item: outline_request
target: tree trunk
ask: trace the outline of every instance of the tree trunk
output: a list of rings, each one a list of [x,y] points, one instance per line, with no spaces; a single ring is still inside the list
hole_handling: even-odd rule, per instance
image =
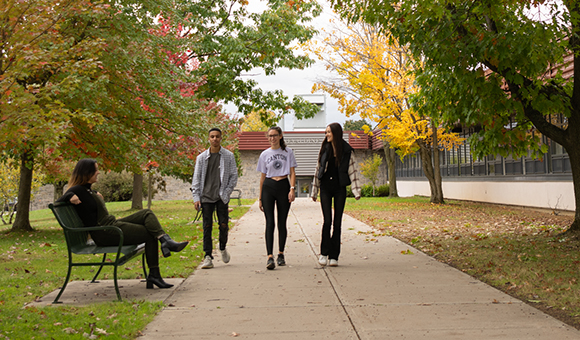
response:
[[[67,182],[63,181],[55,181],[57,182],[53,183],[54,190],[53,201],[54,202],[63,195],[64,187],[66,186]]]
[[[433,156],[434,178],[437,190],[437,195],[438,199],[442,204],[444,202],[444,198],[442,188],[442,181],[440,163],[440,156],[438,144],[438,139],[437,126],[434,124],[432,124],[432,128],[433,150]]]
[[[10,232],[19,231],[31,231],[35,230],[30,226],[29,213],[33,173],[33,167],[34,161],[29,151],[25,151],[21,156],[20,178],[17,205],[17,210],[15,219]]]
[[[136,209],[140,210],[143,209],[143,175],[141,174],[134,173],[132,204],[131,209]]]
[[[389,182],[389,197],[398,197],[397,185],[396,180],[396,153],[394,148],[391,148],[389,143],[383,140],[383,148],[385,156],[387,163],[387,167]]]
[[[429,182],[430,188],[431,193],[430,202],[438,204],[444,203],[443,195],[441,185],[441,180],[438,184],[435,178],[434,168],[431,154],[432,150],[422,141],[417,141],[420,147],[421,163],[422,161],[423,170]]]
[[[570,232],[576,234],[580,234],[580,150],[577,146],[576,148],[572,147],[567,149],[569,157],[571,167],[575,199],[575,215],[574,220],[570,227],[566,230],[566,234]]]
[[[148,174],[148,185],[147,198],[148,202],[147,205],[148,209],[151,209],[152,197],[153,187],[152,189],[153,180],[152,171],[149,171]]]

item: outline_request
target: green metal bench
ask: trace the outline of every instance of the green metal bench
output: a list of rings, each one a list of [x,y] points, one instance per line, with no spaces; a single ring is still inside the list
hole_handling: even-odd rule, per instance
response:
[[[123,233],[121,229],[115,226],[106,226],[84,227],[82,221],[78,215],[73,205],[67,202],[50,203],[49,206],[60,225],[63,229],[68,251],[68,272],[64,283],[53,304],[63,303],[58,301],[65,289],[69,281],[71,275],[72,267],[79,266],[93,266],[98,265],[99,269],[91,281],[91,283],[96,283],[97,278],[104,266],[114,266],[114,284],[118,300],[122,301],[118,286],[117,277],[118,266],[121,266],[138,255],[142,255],[142,262],[144,277],[145,279],[147,275],[145,260],[145,243],[137,245],[127,245],[123,246]],[[93,241],[89,242],[89,231],[103,230],[116,230],[120,237],[120,242],[118,246],[96,246]],[[73,262],[73,254],[78,255],[86,255],[103,254],[102,261],[98,262]],[[114,254],[114,260],[107,262],[107,254]]]
[[[242,192],[240,189],[234,189],[231,194],[230,197],[231,200],[236,199],[238,200],[238,206],[242,205],[241,204]]]

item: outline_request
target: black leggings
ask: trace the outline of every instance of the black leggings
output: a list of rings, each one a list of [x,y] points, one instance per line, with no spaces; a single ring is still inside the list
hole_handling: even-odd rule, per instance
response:
[[[288,199],[288,195],[290,191],[290,184],[287,178],[283,180],[277,181],[270,178],[266,178],[263,183],[261,200],[264,213],[266,220],[266,226],[265,233],[267,253],[269,255],[273,254],[274,233],[275,225],[275,219],[274,208],[277,207],[279,246],[279,252],[284,252],[287,236],[287,228],[286,223],[291,204]]]
[[[331,259],[338,260],[341,248],[341,230],[342,218],[345,206],[346,198],[346,187],[338,185],[338,181],[322,181],[320,188],[320,196],[321,206],[323,213],[324,220],[322,230],[321,245],[320,250],[322,255],[327,255]],[[334,197],[334,219],[332,215],[332,203]]]

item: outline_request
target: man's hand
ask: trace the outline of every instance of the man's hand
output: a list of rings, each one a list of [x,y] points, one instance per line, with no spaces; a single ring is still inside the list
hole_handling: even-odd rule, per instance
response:
[[[361,196],[357,196],[356,195],[355,200],[360,200]]]
[[[198,202],[194,202],[195,208],[197,211],[200,211],[201,205],[200,201],[196,201]]]

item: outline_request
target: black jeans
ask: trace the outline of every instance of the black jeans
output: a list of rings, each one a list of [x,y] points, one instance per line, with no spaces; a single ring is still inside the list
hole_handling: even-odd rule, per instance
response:
[[[147,264],[149,268],[155,268],[159,266],[159,243],[158,238],[165,234],[155,214],[150,209],[143,209],[133,214],[123,218],[118,219],[111,224],[118,227],[123,231],[123,241],[124,245],[133,245],[145,243],[145,252]],[[119,235],[116,231],[110,230],[91,232],[91,236],[97,245],[102,246],[113,246],[118,244],[119,240]]]
[[[213,222],[213,212],[217,211],[219,231],[219,246],[220,250],[225,250],[228,238],[229,225],[228,224],[229,219],[228,208],[228,204],[224,203],[221,199],[213,203],[201,203],[203,226],[203,249],[206,256],[210,256],[213,260],[212,252],[213,248],[212,236]]]
[[[342,217],[344,210],[346,199],[346,187],[339,185],[337,180],[333,180],[329,181],[322,181],[320,187],[320,198],[324,221],[322,229],[322,236],[320,249],[321,255],[327,255],[330,259],[334,259],[338,260],[340,254],[341,242],[341,231]],[[334,220],[332,217],[332,200],[334,197]],[[333,227],[331,235],[331,226]]]
[[[283,253],[284,251],[287,237],[287,219],[291,204],[288,199],[288,195],[290,191],[290,184],[288,179],[277,181],[266,177],[263,184],[261,201],[266,221],[265,237],[266,241],[267,255],[272,255],[273,251],[275,220],[274,208],[277,207],[277,218],[279,245],[279,252]]]

